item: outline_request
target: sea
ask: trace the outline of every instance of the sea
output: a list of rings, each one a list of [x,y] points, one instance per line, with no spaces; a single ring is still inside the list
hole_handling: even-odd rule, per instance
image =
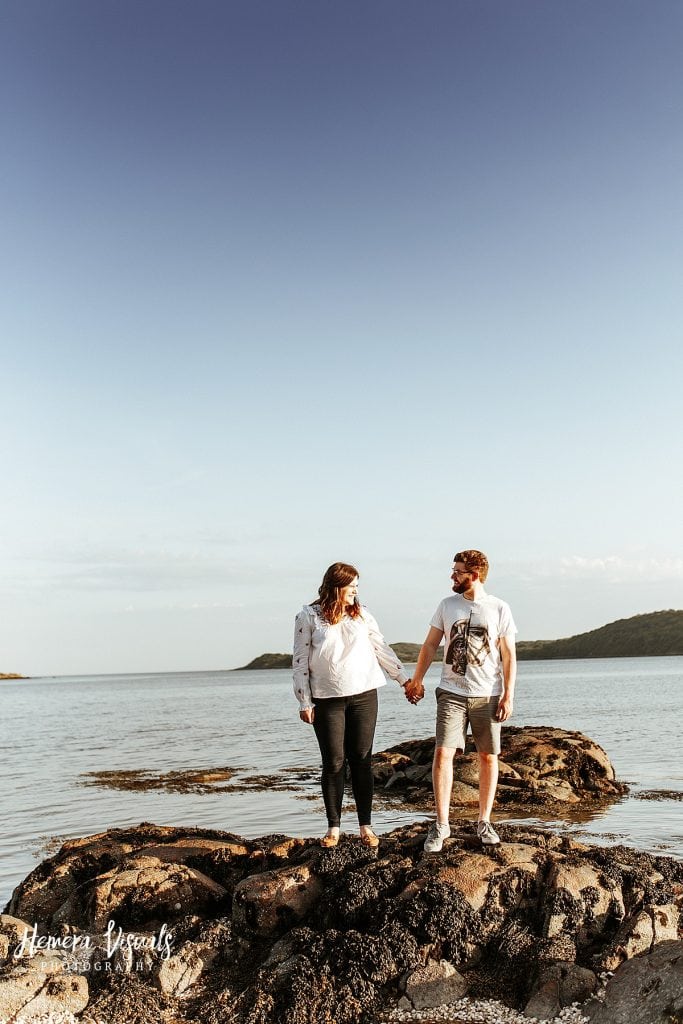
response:
[[[143,822],[222,829],[250,838],[277,833],[299,836],[321,835],[326,825],[318,787],[319,754],[313,730],[299,719],[288,670],[267,670],[37,678],[0,681],[2,704],[0,735],[4,778],[0,840],[0,908],[4,907],[16,885],[64,840]],[[580,731],[604,747],[619,778],[631,786],[629,795],[598,811],[577,807],[562,817],[524,819],[600,845],[623,844],[683,859],[683,746],[680,741],[683,657],[521,662],[512,725],[547,725]],[[426,680],[427,696],[418,706],[409,705],[397,684],[390,682],[381,690],[375,750],[381,750],[408,739],[433,736],[438,666],[431,667]],[[133,771],[159,775],[188,769],[232,771],[231,792],[176,792],[165,789],[129,790],[94,784],[94,773]],[[376,809],[373,823],[379,834],[427,816],[396,809]],[[250,785],[249,780],[264,776],[288,780],[289,788]],[[644,791],[667,791],[665,799],[638,799]],[[355,816],[349,811],[341,826],[355,832]],[[522,819],[498,814],[500,821],[520,823]]]

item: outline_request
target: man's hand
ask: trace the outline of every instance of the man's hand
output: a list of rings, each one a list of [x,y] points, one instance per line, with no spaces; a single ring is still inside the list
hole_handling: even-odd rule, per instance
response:
[[[498,722],[503,722],[511,717],[513,709],[513,699],[511,695],[504,695],[500,698],[496,712],[495,717]]]
[[[409,679],[405,685],[404,690],[406,698],[411,704],[416,704],[424,697],[425,693],[423,684],[413,679]]]
[[[300,710],[300,719],[307,724],[313,725],[314,719],[314,708],[309,708]]]
[[[513,708],[513,697],[516,675],[516,658],[514,633],[500,637],[499,644],[503,670],[503,693],[499,702],[496,714],[497,721],[502,722],[510,718]]]

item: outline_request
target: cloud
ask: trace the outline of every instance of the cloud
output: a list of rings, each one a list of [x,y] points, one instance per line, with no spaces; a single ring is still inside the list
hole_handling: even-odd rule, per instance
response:
[[[537,581],[600,581],[612,584],[654,584],[683,580],[683,557],[662,558],[643,554],[612,554],[601,556],[588,556],[573,554],[558,557],[524,561],[520,564],[510,561],[500,564],[500,574],[509,580],[513,579],[531,584]]]
[[[183,612],[190,611],[210,611],[217,610],[234,612],[243,610],[247,607],[244,603],[226,602],[179,602],[176,601],[160,605],[155,604],[154,608],[158,611],[160,607],[165,611]],[[127,614],[129,613],[140,614],[142,607],[132,604],[128,604],[123,608],[123,612]]]
[[[683,558],[662,558],[645,557],[637,558],[612,555],[601,557],[588,557],[577,555],[562,557],[559,562],[559,575],[564,578],[594,580],[599,579],[614,583],[635,582],[658,582],[683,579]]]
[[[56,554],[49,558],[21,559],[21,570],[12,572],[8,580],[22,588],[39,586],[58,590],[122,591],[150,592],[201,588],[208,585],[213,587],[257,582],[263,578],[263,565],[221,557],[199,551],[179,552],[166,549],[119,549],[85,548],[68,553]]]

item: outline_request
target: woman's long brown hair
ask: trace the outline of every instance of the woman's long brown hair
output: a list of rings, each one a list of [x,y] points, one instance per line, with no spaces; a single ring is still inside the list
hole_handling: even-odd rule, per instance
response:
[[[333,564],[326,570],[320,587],[318,591],[319,597],[317,603],[320,607],[322,616],[331,624],[337,624],[347,613],[351,618],[361,617],[361,606],[357,601],[352,605],[347,607],[343,603],[341,597],[341,590],[352,583],[359,575],[358,570],[353,566],[346,563],[338,562]]]

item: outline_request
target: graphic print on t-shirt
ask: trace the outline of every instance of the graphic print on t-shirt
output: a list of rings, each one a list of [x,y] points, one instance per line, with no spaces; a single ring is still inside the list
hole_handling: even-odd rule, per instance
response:
[[[472,623],[472,612],[469,617],[455,621],[452,626],[445,660],[446,664],[451,665],[454,673],[460,676],[465,676],[467,665],[482,666],[491,652],[487,627],[483,624]]]

